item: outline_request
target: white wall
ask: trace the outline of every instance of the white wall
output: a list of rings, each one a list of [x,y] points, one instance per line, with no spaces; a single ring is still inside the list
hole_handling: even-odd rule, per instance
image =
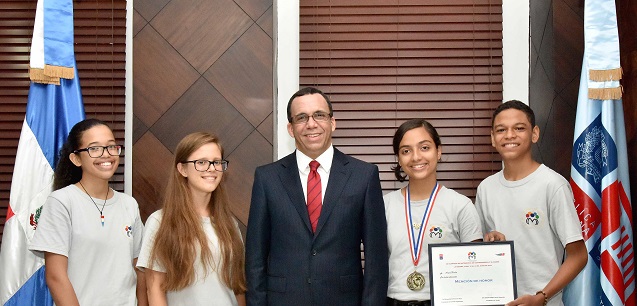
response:
[[[529,96],[530,46],[530,4],[529,0],[503,0],[503,101],[514,99],[522,101],[528,104]]]
[[[132,196],[132,175],[133,165],[132,160],[133,154],[133,98],[133,33],[133,0],[127,0],[126,15],[126,62],[125,67],[126,71],[125,92],[125,150],[124,159],[126,167],[125,166],[124,179],[125,183],[124,190],[125,193]]]
[[[273,159],[277,160],[291,153],[295,148],[294,140],[289,135],[287,131],[287,104],[289,99],[299,88],[299,0],[274,0],[274,63],[273,72],[274,88],[274,104],[273,108],[276,115],[274,118],[274,138]]]

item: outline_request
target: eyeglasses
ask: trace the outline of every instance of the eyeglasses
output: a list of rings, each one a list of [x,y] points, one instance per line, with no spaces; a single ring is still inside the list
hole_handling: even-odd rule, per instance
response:
[[[81,152],[86,151],[90,157],[95,158],[103,157],[104,151],[107,151],[109,155],[114,156],[120,156],[124,147],[121,145],[109,145],[107,146],[93,146],[73,151],[73,153],[77,154]]]
[[[331,114],[325,112],[319,111],[315,112],[311,116],[315,121],[320,122],[325,122],[329,121],[332,116]],[[291,122],[295,124],[303,124],[308,122],[310,117],[310,115],[303,113],[293,117]]]
[[[195,170],[202,172],[208,171],[211,165],[212,165],[215,170],[220,172],[224,172],[226,171],[228,167],[229,161],[225,160],[217,160],[213,161],[207,160],[193,160],[189,161],[184,161],[180,163],[193,163],[194,165]]]

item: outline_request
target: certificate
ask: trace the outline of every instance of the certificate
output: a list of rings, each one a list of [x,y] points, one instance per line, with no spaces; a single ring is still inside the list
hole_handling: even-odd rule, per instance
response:
[[[432,304],[436,306],[481,305],[503,305],[517,297],[516,284],[514,246],[512,241],[496,242],[453,243],[447,244],[429,244],[429,264],[430,292]]]

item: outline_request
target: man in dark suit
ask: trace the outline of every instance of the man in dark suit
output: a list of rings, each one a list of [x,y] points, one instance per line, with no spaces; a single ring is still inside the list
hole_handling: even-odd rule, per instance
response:
[[[333,147],[331,135],[336,126],[331,103],[326,95],[317,89],[309,87],[300,90],[291,97],[287,106],[288,132],[295,139],[296,151],[278,161],[256,169],[247,231],[246,250],[247,305],[328,305],[332,306],[355,305],[385,305],[388,281],[388,254],[384,206],[377,167],[348,156]],[[362,273],[360,243],[364,244],[365,269]]]

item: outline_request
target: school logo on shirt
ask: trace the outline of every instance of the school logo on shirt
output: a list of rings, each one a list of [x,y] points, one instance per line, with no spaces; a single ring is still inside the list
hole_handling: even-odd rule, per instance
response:
[[[127,237],[131,237],[133,233],[133,231],[132,226],[128,225],[126,225],[124,230],[125,230]]]
[[[477,259],[477,255],[476,252],[472,251],[468,252],[468,260],[475,260]]]
[[[539,225],[540,219],[540,217],[538,213],[534,211],[528,211],[526,214],[526,224],[531,225]]]
[[[29,221],[30,225],[33,229],[34,230],[36,230],[41,213],[42,209],[42,206],[38,207],[35,212],[31,214],[30,215]]]
[[[435,238],[442,239],[443,237],[443,231],[441,227],[436,226],[432,226],[429,231],[429,237],[431,238]]]

